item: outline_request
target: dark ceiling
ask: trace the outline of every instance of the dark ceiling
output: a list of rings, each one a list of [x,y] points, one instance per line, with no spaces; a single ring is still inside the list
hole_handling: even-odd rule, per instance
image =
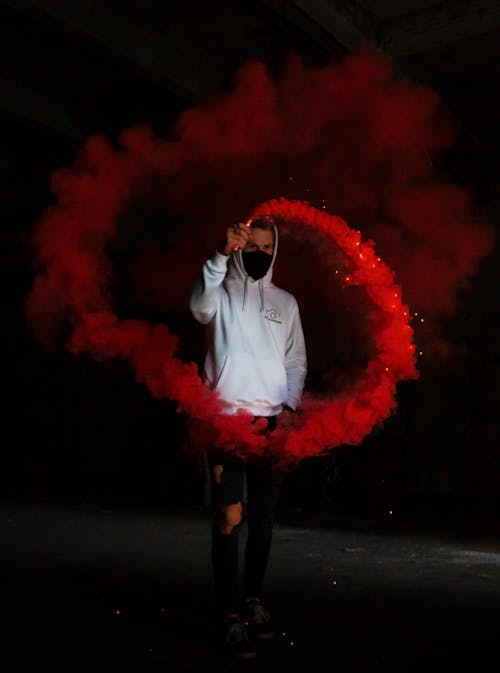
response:
[[[50,174],[55,168],[70,163],[87,135],[98,132],[114,137],[125,127],[136,124],[150,125],[158,135],[166,134],[180,111],[229,87],[238,68],[252,57],[263,61],[276,74],[289,53],[299,54],[306,63],[321,65],[364,46],[390,56],[399,75],[437,89],[459,132],[459,140],[446,159],[450,178],[469,188],[484,216],[498,224],[500,136],[498,130],[500,67],[500,0],[379,0],[376,4],[363,0],[223,0],[174,2],[170,0],[64,0],[0,0],[0,191],[1,238],[4,255],[29,285],[31,271],[26,275],[26,251],[19,253],[19,234],[27,233],[51,199]]]
[[[321,64],[365,45],[391,56],[401,75],[436,87],[460,129],[461,141],[453,169],[463,182],[467,182],[490,213],[498,200],[498,136],[500,3],[493,0],[381,0],[375,4],[364,0],[253,1],[223,0],[173,2],[169,0],[64,0],[0,0],[0,108],[2,135],[0,167],[4,221],[20,223],[41,205],[36,201],[47,189],[48,171],[69,160],[86,135],[100,131],[112,136],[126,126],[138,123],[151,125],[159,134],[166,132],[180,110],[230,85],[234,73],[249,58],[262,59],[275,72],[289,52],[298,53],[308,62]],[[32,197],[19,211],[19,199],[28,184]]]

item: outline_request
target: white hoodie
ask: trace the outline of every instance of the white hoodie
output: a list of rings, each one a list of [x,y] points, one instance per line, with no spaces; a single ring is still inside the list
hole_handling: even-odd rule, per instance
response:
[[[227,256],[217,252],[204,265],[201,274],[194,284],[190,297],[190,310],[199,322],[208,326],[209,346],[203,368],[202,379],[209,388],[218,392],[224,403],[224,413],[233,414],[239,407],[257,416],[271,416],[281,413],[284,403],[294,409],[300,404],[307,368],[307,361],[302,327],[297,303],[293,295],[273,285],[271,279],[278,246],[278,233],[275,227],[275,242],[271,265],[265,276],[256,281],[246,273],[240,250]]]

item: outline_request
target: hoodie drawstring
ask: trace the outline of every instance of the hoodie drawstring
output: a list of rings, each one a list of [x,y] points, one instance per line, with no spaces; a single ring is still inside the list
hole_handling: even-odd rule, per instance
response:
[[[259,279],[258,283],[260,300],[260,311],[262,312],[264,309],[264,290],[263,279]],[[245,311],[247,295],[248,275],[245,275],[243,294],[242,311]]]
[[[246,302],[247,292],[248,275],[246,273],[245,277],[244,286],[243,296],[242,311],[245,311]]]

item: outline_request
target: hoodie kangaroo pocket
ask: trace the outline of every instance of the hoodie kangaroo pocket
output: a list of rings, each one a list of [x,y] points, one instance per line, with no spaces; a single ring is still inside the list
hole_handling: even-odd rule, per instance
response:
[[[275,406],[283,402],[287,395],[287,387],[286,374],[283,364],[274,360],[251,357],[245,354],[234,354],[225,358],[217,384],[217,389],[225,400],[243,405],[257,403],[263,403],[271,406]]]

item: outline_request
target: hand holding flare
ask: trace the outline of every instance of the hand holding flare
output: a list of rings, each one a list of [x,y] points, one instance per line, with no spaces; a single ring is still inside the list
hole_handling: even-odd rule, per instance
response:
[[[227,228],[226,233],[226,238],[224,243],[221,247],[221,251],[225,255],[230,255],[232,251],[237,251],[245,248],[250,236],[250,226],[251,222],[250,220],[245,223],[239,223]]]

